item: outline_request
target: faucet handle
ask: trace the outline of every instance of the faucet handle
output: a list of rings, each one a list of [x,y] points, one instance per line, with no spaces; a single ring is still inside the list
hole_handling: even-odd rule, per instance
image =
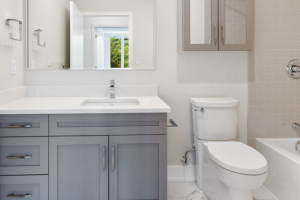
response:
[[[110,85],[115,85],[115,80],[111,80],[110,83]]]

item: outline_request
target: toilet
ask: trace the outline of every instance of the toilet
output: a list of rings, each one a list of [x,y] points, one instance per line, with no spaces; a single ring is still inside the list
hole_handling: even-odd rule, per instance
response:
[[[197,185],[204,193],[209,200],[253,200],[253,190],[258,189],[265,182],[268,172],[268,167],[266,159],[256,150],[243,143],[234,141],[236,138],[239,101],[234,98],[191,98],[193,118],[193,129],[196,152],[197,172]]]

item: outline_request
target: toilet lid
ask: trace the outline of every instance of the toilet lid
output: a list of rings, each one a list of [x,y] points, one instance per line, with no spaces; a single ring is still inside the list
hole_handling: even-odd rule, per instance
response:
[[[268,169],[267,162],[263,155],[262,155],[257,151],[251,147],[247,145],[240,142],[208,142],[208,149],[211,160],[220,166],[230,171],[242,174],[251,175],[257,175],[261,174],[266,173]]]

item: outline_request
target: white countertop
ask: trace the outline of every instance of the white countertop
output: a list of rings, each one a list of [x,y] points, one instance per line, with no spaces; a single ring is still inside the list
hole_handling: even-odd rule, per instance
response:
[[[115,99],[138,99],[140,104],[141,105],[130,105],[108,106],[80,106],[84,101],[88,99],[109,99],[102,97],[27,97],[1,105],[0,106],[0,114],[76,114],[93,113],[97,114],[106,113],[170,113],[171,109],[164,101],[157,96],[143,96],[141,97],[121,97]]]

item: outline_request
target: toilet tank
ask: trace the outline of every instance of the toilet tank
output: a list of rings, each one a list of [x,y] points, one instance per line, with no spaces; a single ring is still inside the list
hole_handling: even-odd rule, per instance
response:
[[[201,140],[217,140],[221,141],[226,140],[233,140],[236,138],[237,126],[237,121],[239,101],[235,99],[231,98],[223,97],[224,98],[192,98],[191,101],[192,105],[193,121],[193,131],[195,137]]]

